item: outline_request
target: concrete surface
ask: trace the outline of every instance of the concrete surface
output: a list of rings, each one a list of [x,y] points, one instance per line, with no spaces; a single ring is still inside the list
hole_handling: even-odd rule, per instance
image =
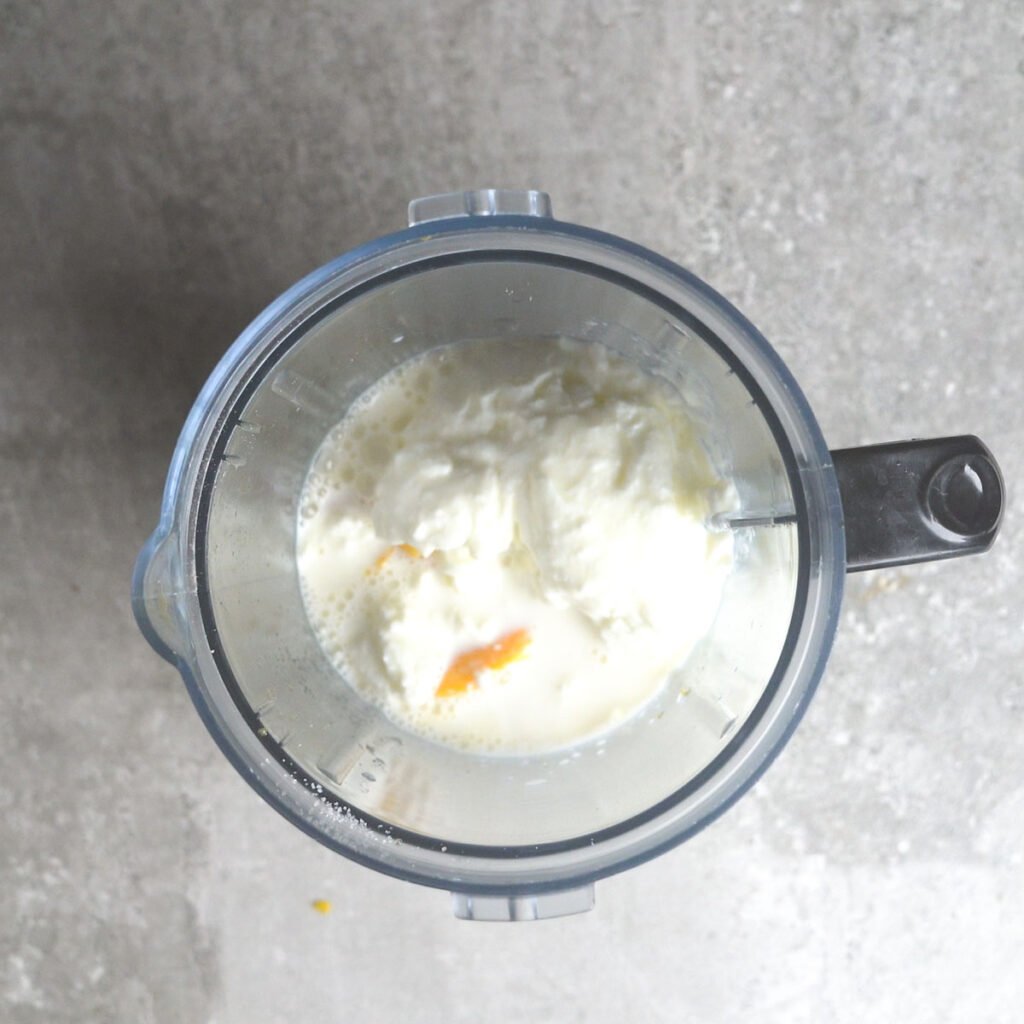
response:
[[[835,447],[912,435],[975,431],[993,446],[1013,493],[1024,472],[1021,282],[1024,278],[1024,31],[1019,4],[890,0],[678,3],[248,2],[58,4],[0,4],[0,680],[0,1019],[9,1023],[390,1021],[1019,1022],[1024,991],[1024,624],[1020,513],[1012,503],[997,548],[985,558],[852,578],[831,668],[803,727],[761,785],[713,828],[661,860],[600,885],[593,915],[530,926],[473,926],[452,921],[445,896],[378,877],[321,849],[264,806],[214,749],[174,672],[149,651],[129,618],[128,581],[134,554],[156,519],[161,484],[177,431],[205,374],[234,335],[286,284],[338,252],[400,224],[407,199],[478,183],[545,186],[562,215],[627,235],[685,263],[735,300],[791,362]],[[310,909],[313,898],[333,900],[329,916]]]

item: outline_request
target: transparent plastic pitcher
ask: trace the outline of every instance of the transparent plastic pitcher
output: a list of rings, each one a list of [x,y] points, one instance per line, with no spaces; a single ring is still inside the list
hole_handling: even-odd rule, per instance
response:
[[[590,908],[595,880],[656,856],[708,824],[751,785],[789,737],[807,705],[830,652],[846,571],[984,551],[994,540],[1001,513],[1003,486],[993,458],[977,439],[965,436],[830,452],[798,385],[762,336],[724,299],[679,266],[619,238],[554,220],[545,193],[486,190],[412,202],[409,229],[363,246],[308,276],[270,306],[231,347],[208,381],[187,420],[171,464],[159,525],[138,559],[132,599],[140,627],[154,648],[178,668],[205,723],[226,756],[261,796],[309,835],[358,862],[402,879],[452,890],[460,917],[507,920],[550,916]],[[503,337],[570,338],[607,347],[674,385],[705,428],[704,445],[717,470],[736,488],[737,507],[708,526],[734,531],[734,564],[714,626],[658,698],[605,736],[546,755],[468,754],[404,730],[350,687],[321,650],[304,609],[295,558],[297,503],[307,470],[325,436],[360,394],[399,364],[441,344]]]

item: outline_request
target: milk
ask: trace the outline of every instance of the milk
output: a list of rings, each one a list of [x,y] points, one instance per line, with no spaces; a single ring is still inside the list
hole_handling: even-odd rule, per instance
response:
[[[717,477],[700,444],[700,429],[675,390],[600,346],[570,340],[500,340],[463,343],[436,349],[392,372],[364,395],[326,438],[314,459],[300,499],[296,553],[305,606],[319,642],[345,682],[406,728],[454,746],[477,751],[528,753],[557,749],[598,735],[627,719],[658,694],[711,626],[732,564],[732,534],[708,528],[711,511],[727,503],[727,485]]]

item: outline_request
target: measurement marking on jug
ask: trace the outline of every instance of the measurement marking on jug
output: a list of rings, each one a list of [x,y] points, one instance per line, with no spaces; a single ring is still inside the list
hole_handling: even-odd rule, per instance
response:
[[[711,518],[711,526],[715,529],[738,529],[754,527],[791,525],[797,523],[797,517],[795,513],[747,513],[736,515],[726,513],[716,515]]]
[[[495,322],[500,334],[509,334],[515,332],[519,326],[519,322],[518,318],[510,316],[499,316],[495,318]]]
[[[718,700],[719,709],[725,718],[720,730],[719,739],[723,738],[732,730],[736,723],[737,717],[733,711],[725,705],[723,701]]]
[[[678,352],[683,351],[692,344],[693,339],[691,334],[682,326],[670,320],[665,320],[662,327],[653,339],[653,346],[658,349],[671,347]]]
[[[343,410],[343,404],[340,398],[314,382],[290,370],[285,369],[278,372],[271,382],[271,391],[294,406],[297,410],[329,424],[336,422]]]
[[[316,770],[323,774],[328,780],[337,784],[342,783],[352,769],[351,757],[346,749],[318,760],[315,766]]]

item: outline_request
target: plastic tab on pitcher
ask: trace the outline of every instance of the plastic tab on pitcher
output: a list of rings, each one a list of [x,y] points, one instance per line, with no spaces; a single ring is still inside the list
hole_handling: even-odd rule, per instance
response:
[[[482,216],[513,215],[552,218],[552,207],[550,197],[546,192],[533,190],[495,189],[479,189],[440,194],[416,199],[409,203],[408,220],[410,226],[433,221],[466,216]]]
[[[538,920],[567,916],[593,910],[595,901],[593,884],[582,887],[538,894],[510,896],[479,895],[456,892],[452,893],[454,914],[458,918],[464,920],[503,922]]]

